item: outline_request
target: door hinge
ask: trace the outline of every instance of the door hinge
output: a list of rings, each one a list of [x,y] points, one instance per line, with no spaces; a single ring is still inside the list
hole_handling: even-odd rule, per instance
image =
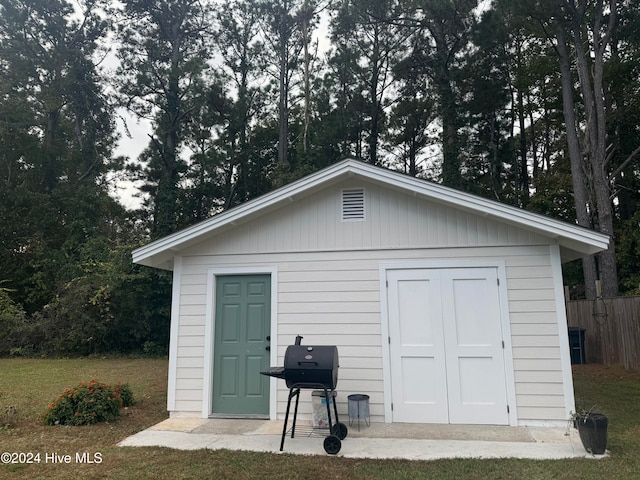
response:
[[[391,403],[391,408],[392,412],[394,409],[394,405],[395,404]]]
[[[510,413],[510,408],[508,404],[507,407],[507,413]]]
[[[389,283],[387,279],[386,281],[386,288],[390,287],[389,286]]]
[[[505,343],[503,339],[502,344],[502,348],[505,349]]]
[[[391,340],[389,335],[388,339],[388,343],[391,344]]]
[[[497,285],[500,286],[500,279],[498,278],[496,278],[497,282]]]

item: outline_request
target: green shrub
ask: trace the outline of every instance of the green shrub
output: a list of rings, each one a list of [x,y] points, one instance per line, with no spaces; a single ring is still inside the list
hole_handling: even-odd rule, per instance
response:
[[[94,424],[100,422],[108,422],[117,419],[120,414],[120,408],[133,404],[133,394],[128,385],[119,384],[114,387],[94,379],[87,383],[83,383],[73,388],[66,388],[54,402],[48,406],[48,410],[44,417],[45,424],[52,425],[70,425],[77,426]]]
[[[128,384],[119,383],[115,386],[115,390],[116,394],[120,396],[121,401],[123,407],[127,407],[131,406],[135,403],[132,391]]]

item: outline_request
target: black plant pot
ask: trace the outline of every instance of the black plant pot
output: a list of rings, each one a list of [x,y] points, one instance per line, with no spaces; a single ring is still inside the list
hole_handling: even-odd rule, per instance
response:
[[[607,435],[608,419],[605,415],[598,413],[590,413],[590,414],[578,417],[576,423],[580,438],[586,451],[592,454],[605,454],[607,443]]]

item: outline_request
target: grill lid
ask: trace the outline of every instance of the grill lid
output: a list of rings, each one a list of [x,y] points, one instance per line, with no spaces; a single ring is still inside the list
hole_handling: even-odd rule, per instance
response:
[[[285,372],[285,379],[289,388],[295,383],[320,384],[329,389],[335,389],[337,385],[339,361],[337,347],[333,346],[310,346],[294,345],[288,347],[285,356],[284,366]]]
[[[305,388],[316,388],[320,385],[332,390],[337,387],[339,360],[337,346],[301,346],[301,337],[297,335],[295,345],[290,345],[285,352],[284,367],[274,367],[260,373],[261,374],[278,378],[285,379],[288,388],[296,385]]]

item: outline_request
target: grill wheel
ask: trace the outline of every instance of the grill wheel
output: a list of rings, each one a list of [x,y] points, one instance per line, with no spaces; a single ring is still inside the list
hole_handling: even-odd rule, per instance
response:
[[[331,433],[336,436],[341,440],[342,440],[347,437],[348,431],[348,430],[347,426],[343,423],[337,423],[331,427]]]
[[[341,441],[339,437],[335,435],[328,435],[324,440],[323,445],[325,450],[327,454],[335,455],[340,451],[341,447]]]

